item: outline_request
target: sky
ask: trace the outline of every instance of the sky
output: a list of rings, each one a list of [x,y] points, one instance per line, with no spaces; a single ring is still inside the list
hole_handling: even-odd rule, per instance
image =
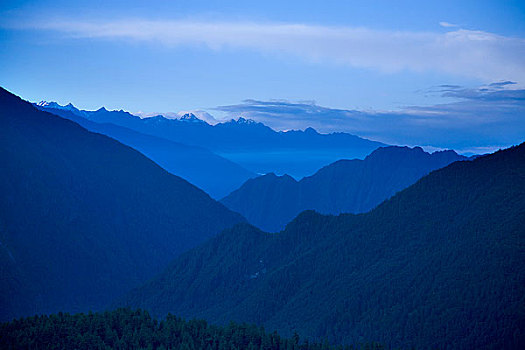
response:
[[[522,142],[525,134],[525,3],[520,1],[136,1],[3,1],[0,5],[0,86],[30,101],[50,100],[84,109],[122,109],[145,116],[161,113],[171,115],[180,111],[199,111],[200,115],[212,115],[218,120],[242,116],[261,121],[277,130],[304,129],[310,126],[322,132],[342,131],[388,143],[457,149],[465,152],[491,150]]]

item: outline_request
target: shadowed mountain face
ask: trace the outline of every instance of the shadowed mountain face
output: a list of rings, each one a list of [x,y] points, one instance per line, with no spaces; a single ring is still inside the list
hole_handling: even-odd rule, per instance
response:
[[[202,189],[216,199],[222,198],[240,186],[247,180],[256,175],[235,163],[217,155],[203,147],[190,146],[153,136],[137,132],[128,128],[109,123],[96,123],[78,115],[83,113],[71,107],[54,105],[49,105],[41,109],[71,120],[91,131],[109,136],[139,151],[171,173],[181,177],[198,187]]]
[[[202,317],[214,322],[226,322],[231,319],[259,323],[288,335],[296,329],[300,334],[351,343],[363,339],[374,339],[388,346],[427,348],[523,348],[525,344],[525,229],[525,144],[471,161],[457,162],[431,173],[366,214],[355,215],[325,216],[308,211],[300,215],[279,234],[265,233],[247,224],[242,224],[222,233],[203,245],[180,256],[160,276],[129,294],[123,303],[147,308],[158,315],[170,312],[185,316]]]
[[[16,316],[61,311],[84,311],[101,308],[117,296],[161,271],[175,256],[236,223],[245,221],[240,215],[232,212],[186,181],[167,172],[138,152],[108,137],[90,132],[73,122],[39,110],[1,88],[0,93],[0,156],[2,167],[0,174],[0,296],[0,319],[9,319]]]
[[[301,178],[312,174],[325,165],[343,158],[363,158],[371,152],[384,144],[360,138],[356,136],[344,133],[320,134],[311,128],[301,131],[277,132],[263,124],[242,118],[215,125],[210,125],[190,114],[181,119],[169,119],[159,116],[142,119],[124,111],[109,111],[104,108],[94,111],[87,111],[79,110],[71,105],[62,106],[52,103],[42,106],[46,108],[61,108],[98,123],[109,123],[121,126],[143,133],[181,143],[205,148],[240,165],[252,172],[262,174],[273,172],[280,174],[289,174],[297,178]]]
[[[242,214],[252,224],[266,231],[275,232],[280,230],[303,210],[315,210],[323,214],[356,213],[367,212],[392,195],[414,183],[429,172],[443,167],[455,161],[468,159],[451,151],[436,152],[432,154],[426,153],[420,148],[396,147],[392,146],[377,149],[363,160],[340,160],[321,169],[313,175],[298,181],[287,175],[277,176],[273,173],[249,180],[238,189],[220,201],[231,209]]]

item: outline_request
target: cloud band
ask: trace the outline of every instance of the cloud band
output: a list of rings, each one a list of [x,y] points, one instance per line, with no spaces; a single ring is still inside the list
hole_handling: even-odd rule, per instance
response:
[[[185,20],[158,20],[130,19],[99,21],[67,20],[53,20],[26,22],[14,22],[8,27],[56,31],[74,38],[107,39],[121,39],[146,42],[155,42],[172,47],[193,45],[218,50],[226,48],[254,50],[260,52],[293,55],[312,62],[328,62],[362,68],[369,68],[387,72],[396,72],[407,70],[420,72],[427,71],[438,71],[450,74],[477,78],[483,81],[514,80],[522,87],[525,82],[525,40],[521,38],[512,38],[481,31],[468,30],[450,27],[453,30],[443,33],[433,32],[385,31],[362,28],[324,26],[316,25],[248,22],[242,23],[193,21]]]

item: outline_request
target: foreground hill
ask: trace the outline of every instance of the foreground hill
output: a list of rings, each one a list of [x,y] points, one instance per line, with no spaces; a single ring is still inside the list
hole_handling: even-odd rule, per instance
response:
[[[374,339],[388,346],[428,348],[524,348],[525,341],[525,144],[471,161],[457,162],[431,173],[366,214],[355,215],[325,216],[311,212],[303,212],[279,234],[268,234],[244,223],[224,232],[205,244],[179,257],[158,277],[130,294],[123,303],[145,308],[157,315],[173,312],[185,316],[203,317],[213,322],[242,321],[258,323],[287,335],[297,330],[300,334],[351,343],[360,339]]]
[[[350,347],[337,347],[319,343],[300,342],[298,337],[283,338],[274,332],[270,333],[254,325],[230,323],[227,327],[219,327],[209,324],[203,320],[195,320],[187,321],[171,315],[160,321],[154,320],[146,311],[125,309],[118,309],[110,312],[71,315],[62,313],[57,315],[29,317],[0,325],[0,337],[3,349],[150,349],[184,349],[207,350],[235,349],[262,350],[336,350],[355,350],[359,349],[376,350],[384,348],[378,344],[368,343]]]
[[[249,180],[238,189],[220,201],[229,208],[240,213],[252,224],[266,231],[274,232],[282,230],[286,224],[304,210],[314,210],[323,214],[358,213],[367,212],[397,192],[411,185],[429,172],[443,167],[455,161],[468,159],[451,151],[444,151],[428,154],[418,147],[414,148],[392,146],[379,148],[362,160],[340,160],[321,169],[313,175],[298,181],[287,175],[277,176],[272,173]]]
[[[264,174],[272,172],[279,174],[287,174],[299,178],[312,174],[325,165],[341,159],[363,158],[371,152],[384,144],[365,139],[346,133],[318,134],[312,127],[302,131],[277,132],[263,124],[242,118],[213,125],[209,124],[192,114],[188,114],[179,119],[170,119],[160,116],[143,119],[124,111],[109,111],[104,108],[94,111],[77,110],[73,105],[60,106],[55,103],[42,103],[43,108],[57,108],[69,111],[95,122],[116,124],[143,133],[181,143],[205,148],[238,164],[255,173]]]
[[[0,319],[10,319],[16,316],[55,311],[81,311],[100,308],[117,296],[161,271],[176,255],[194,246],[222,230],[244,220],[240,215],[232,212],[186,181],[167,172],[138,152],[108,137],[90,132],[70,121],[36,109],[30,104],[0,88],[0,159],[2,166],[0,177]]]
[[[190,146],[165,139],[141,133],[124,127],[109,123],[97,123],[76,114],[82,114],[72,106],[68,108],[52,104],[45,107],[39,106],[37,107],[49,112],[71,120],[91,131],[109,136],[139,151],[171,173],[181,177],[210,194],[213,198],[220,199],[239,187],[247,180],[256,175],[230,160],[223,158],[204,148],[195,146]]]

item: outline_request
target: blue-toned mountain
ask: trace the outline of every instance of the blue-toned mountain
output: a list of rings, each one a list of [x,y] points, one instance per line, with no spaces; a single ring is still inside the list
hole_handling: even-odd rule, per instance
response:
[[[202,189],[215,199],[219,199],[227,195],[240,186],[247,180],[257,175],[245,169],[239,165],[204,148],[195,146],[190,146],[147,134],[140,133],[129,128],[110,123],[98,123],[86,118],[86,114],[76,109],[66,108],[69,106],[61,106],[54,103],[50,103],[37,107],[73,121],[89,130],[109,136],[139,151],[171,173],[181,177],[198,187]],[[206,123],[187,113],[179,119],[186,122]],[[115,112],[130,118],[135,118],[123,112]]]
[[[16,316],[63,311],[83,311],[102,308],[114,298],[158,273],[178,254],[200,243],[224,229],[244,220],[240,215],[231,211],[188,182],[167,172],[137,151],[106,136],[90,132],[73,122],[41,110],[0,88],[0,157],[2,168],[0,175],[0,319],[9,319]]]
[[[429,172],[443,167],[455,161],[468,159],[451,151],[442,151],[429,154],[418,147],[414,148],[391,146],[377,149],[363,160],[340,160],[321,169],[313,175],[298,181],[287,175],[277,176],[272,173],[249,180],[238,189],[220,201],[231,209],[242,214],[252,224],[264,230],[272,232],[279,231],[303,210],[314,210],[323,214],[362,213],[370,210],[399,191],[411,185]]]
[[[203,147],[242,166],[252,172],[262,174],[273,172],[279,174],[289,174],[297,178],[301,178],[312,174],[324,166],[341,159],[363,158],[377,148],[385,145],[379,142],[372,141],[345,133],[320,134],[311,128],[301,131],[294,130],[286,132],[277,132],[261,123],[242,118],[212,125],[205,122],[190,114],[185,118],[174,119],[157,116],[143,119],[124,111],[109,111],[104,108],[94,111],[73,110],[69,110],[76,113],[80,116],[99,123],[110,123],[128,128],[140,132],[188,145]]]
[[[146,308],[158,315],[170,312],[189,317],[204,317],[212,322],[244,321],[258,323],[287,335],[296,331],[301,335],[327,339],[340,343],[352,343],[364,339],[375,339],[390,348],[455,349],[520,349],[525,347],[525,144],[468,161],[459,161],[431,173],[367,213],[356,215],[324,216],[311,211],[303,212],[280,233],[265,233],[247,224],[240,224],[176,259],[160,276],[130,294],[123,303]]]

